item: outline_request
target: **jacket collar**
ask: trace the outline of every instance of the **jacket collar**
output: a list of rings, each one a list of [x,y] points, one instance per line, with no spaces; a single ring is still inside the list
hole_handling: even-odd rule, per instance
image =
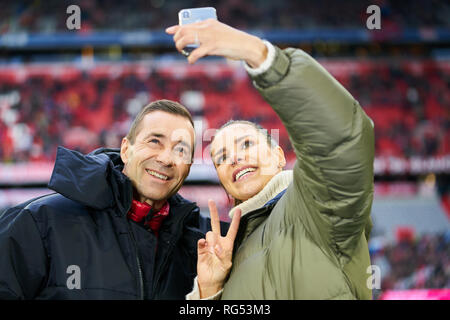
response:
[[[245,201],[231,209],[229,213],[231,219],[236,209],[241,209],[241,217],[250,212],[260,208],[266,205],[269,201],[278,196],[281,192],[285,190],[292,181],[293,179],[293,170],[286,170],[282,171],[274,176],[261,191],[251,198]]]

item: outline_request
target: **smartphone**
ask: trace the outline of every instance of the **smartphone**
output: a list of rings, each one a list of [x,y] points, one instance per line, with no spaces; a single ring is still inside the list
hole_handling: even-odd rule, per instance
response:
[[[183,9],[179,11],[178,15],[179,21],[179,25],[184,25],[197,22],[206,20],[211,18],[217,20],[216,8],[211,7],[203,7],[199,8],[195,8]],[[188,57],[191,52],[199,46],[195,44],[189,44],[182,50],[182,54],[187,57]]]

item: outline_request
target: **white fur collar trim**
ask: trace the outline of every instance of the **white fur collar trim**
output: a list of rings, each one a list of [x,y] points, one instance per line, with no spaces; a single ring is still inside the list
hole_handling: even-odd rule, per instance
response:
[[[282,171],[274,176],[261,191],[251,198],[243,202],[230,210],[229,215],[231,219],[236,209],[241,209],[241,217],[248,213],[252,211],[260,208],[269,201],[285,189],[286,189],[293,179],[293,170],[286,170]]]

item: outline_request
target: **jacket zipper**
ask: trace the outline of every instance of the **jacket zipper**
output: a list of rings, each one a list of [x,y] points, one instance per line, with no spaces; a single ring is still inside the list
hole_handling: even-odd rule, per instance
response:
[[[153,285],[152,296],[152,300],[154,300],[155,295],[157,286],[159,281],[160,276],[162,271],[160,270],[164,270],[165,266],[167,263],[168,258],[173,248],[173,246],[172,242],[168,241],[170,246],[166,255],[164,258],[164,260],[161,265],[161,267],[156,277]]]
[[[166,266],[169,257],[172,251],[174,246],[174,242],[171,240],[169,240],[169,247],[164,258],[163,262],[162,262],[154,281],[153,285],[152,296],[152,301],[154,298],[158,283],[161,275]],[[187,212],[185,216],[180,222],[180,225],[183,226],[184,221],[189,214],[191,210],[192,210],[194,206],[188,210],[186,210]],[[180,235],[182,231],[182,227],[181,229],[179,229],[176,235],[175,239],[179,239],[179,235]]]
[[[130,221],[127,219],[126,218],[127,221],[129,232],[135,249],[137,266],[138,268],[139,283],[140,293],[140,300],[144,300],[145,298],[144,288],[143,277],[142,269],[140,260],[139,255],[137,244],[131,228]]]

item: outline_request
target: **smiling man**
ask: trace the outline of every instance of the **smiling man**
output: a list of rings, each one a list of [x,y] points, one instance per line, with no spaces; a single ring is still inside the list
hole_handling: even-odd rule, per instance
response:
[[[160,209],[167,198],[178,191],[189,172],[194,143],[194,131],[192,120],[186,115],[174,113],[168,115],[166,111],[157,109],[153,112],[155,104],[138,116],[129,133],[122,141],[121,150],[121,157],[124,164],[123,173],[129,177],[133,183],[139,201],[148,203],[156,209]],[[175,112],[181,111],[181,105],[171,104]]]
[[[199,229],[199,209],[195,204],[184,199],[177,193],[189,173],[194,149],[194,129],[192,119],[186,108],[176,102],[165,100],[158,100],[144,107],[135,119],[127,135],[122,141],[120,149],[99,149],[87,155],[59,147],[49,187],[56,192],[21,204],[4,212],[0,217],[0,299],[183,299],[191,289],[196,270],[197,254],[197,241],[205,235]]]

